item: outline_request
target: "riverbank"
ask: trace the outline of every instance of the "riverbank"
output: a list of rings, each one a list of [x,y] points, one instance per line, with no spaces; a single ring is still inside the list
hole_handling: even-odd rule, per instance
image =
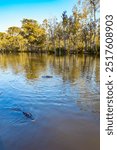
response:
[[[65,50],[67,51],[62,51],[56,50],[58,51],[48,50],[49,51],[45,50],[40,50],[26,51],[11,51],[3,50],[5,51],[0,51],[0,53],[5,54],[9,54],[10,53],[14,54],[21,53],[28,53],[43,54],[50,54],[48,55],[53,54],[58,56],[71,55],[84,55],[82,54],[87,55],[100,55],[100,51],[97,52],[93,51],[79,51],[73,50],[69,51]]]

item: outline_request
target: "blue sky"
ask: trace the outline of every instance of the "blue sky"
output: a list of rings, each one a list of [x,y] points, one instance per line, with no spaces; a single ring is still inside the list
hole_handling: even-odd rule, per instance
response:
[[[21,20],[24,18],[28,18],[35,19],[39,22],[42,23],[42,22],[45,18],[48,19],[56,16],[59,20],[61,19],[61,15],[64,10],[66,10],[69,16],[71,13],[72,9],[75,4],[77,4],[77,0],[0,0],[0,31],[6,31],[8,27],[13,26],[21,26]]]

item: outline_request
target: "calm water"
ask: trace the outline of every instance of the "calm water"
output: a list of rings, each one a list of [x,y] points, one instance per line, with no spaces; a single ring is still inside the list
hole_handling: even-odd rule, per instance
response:
[[[99,150],[99,124],[100,89],[100,61],[98,57],[84,56],[77,56],[55,57],[53,56],[24,54],[12,55],[14,54],[4,55],[0,54],[0,150]],[[33,121],[31,118],[27,118],[22,112],[30,112],[33,117]],[[48,75],[54,76],[52,78],[43,78],[43,76]]]

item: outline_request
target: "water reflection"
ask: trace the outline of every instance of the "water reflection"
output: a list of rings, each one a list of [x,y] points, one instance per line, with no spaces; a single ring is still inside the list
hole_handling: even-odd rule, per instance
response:
[[[50,56],[45,55],[29,54],[23,53],[25,54],[16,54],[18,55],[10,54],[5,55],[7,54],[0,55],[0,67],[2,70],[6,70],[10,67],[15,74],[21,73],[24,72],[27,79],[31,80],[34,79],[39,78],[41,74],[42,73],[49,67],[47,66],[51,67],[56,75],[60,75],[62,76],[64,81],[69,80],[70,82],[74,82],[76,80],[81,76],[83,78],[87,78],[87,80],[92,80],[90,79],[95,78],[95,82],[99,82],[99,66],[100,66],[98,57],[84,55],[80,56],[76,56],[56,57],[50,55]]]
[[[78,103],[78,105],[84,105],[85,110],[87,107],[94,105],[92,108],[94,112],[99,112],[99,84],[100,78],[99,76],[100,62],[98,57],[84,55],[80,56],[74,56],[76,55],[71,56],[57,57],[51,55],[49,56],[45,55],[29,54],[23,53],[25,54],[16,54],[18,55],[10,54],[5,55],[7,54],[0,55],[0,70],[3,71],[8,70],[10,69],[13,74],[18,75],[16,74],[21,74],[25,77],[29,84],[30,79],[31,80],[39,80],[39,77],[40,79],[42,75],[53,75],[54,80],[57,84],[58,78],[63,81],[63,86],[60,90],[62,91],[60,92],[64,92],[65,96],[68,96],[70,91],[73,94],[76,99]],[[14,86],[17,88],[22,88],[19,86],[15,86],[16,82],[15,78],[10,82],[14,82]],[[26,86],[23,83],[22,86]],[[63,88],[65,85],[65,91]],[[54,90],[58,90],[60,89],[56,89]]]
[[[87,149],[94,150],[92,149],[99,150],[99,113],[100,84],[100,64],[99,57],[89,56],[84,55],[78,56],[75,55],[59,57],[50,55],[42,55],[21,53],[16,55],[14,54],[0,54],[0,114],[0,118],[1,122],[0,131],[3,143],[0,143],[0,148],[5,146],[6,150],[16,150],[25,149],[32,150],[39,149],[44,150],[46,149],[51,150],[55,150],[57,146],[59,149],[64,150],[65,149],[70,150],[72,149],[77,150],[78,148],[83,150]],[[33,123],[29,120],[19,111],[11,111],[14,110],[18,110],[20,109],[25,112],[30,112],[34,116],[35,120]],[[41,77],[46,75],[50,75],[54,78],[47,79]],[[22,141],[17,140],[22,138]],[[11,146],[14,145],[14,148]]]
[[[0,55],[0,68],[4,69],[2,70],[7,70],[10,66],[12,70],[15,74],[16,74],[24,72],[27,79],[34,79],[38,78],[40,73],[44,70],[46,66],[46,62],[44,57],[42,56],[40,56],[40,57],[36,55],[26,54],[16,54],[18,55],[10,54],[6,55],[2,54],[4,55]]]

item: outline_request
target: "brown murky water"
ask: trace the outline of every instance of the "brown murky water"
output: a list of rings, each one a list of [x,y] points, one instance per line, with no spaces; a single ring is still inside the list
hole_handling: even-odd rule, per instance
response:
[[[15,55],[11,54],[0,54],[0,150],[99,150],[100,144],[100,122],[99,117],[100,107],[100,60],[98,57],[90,56],[73,56],[59,57],[43,55],[29,54],[19,54]],[[33,119],[24,115],[23,112],[27,112],[32,114]],[[52,78],[46,78],[42,76],[52,76]]]

